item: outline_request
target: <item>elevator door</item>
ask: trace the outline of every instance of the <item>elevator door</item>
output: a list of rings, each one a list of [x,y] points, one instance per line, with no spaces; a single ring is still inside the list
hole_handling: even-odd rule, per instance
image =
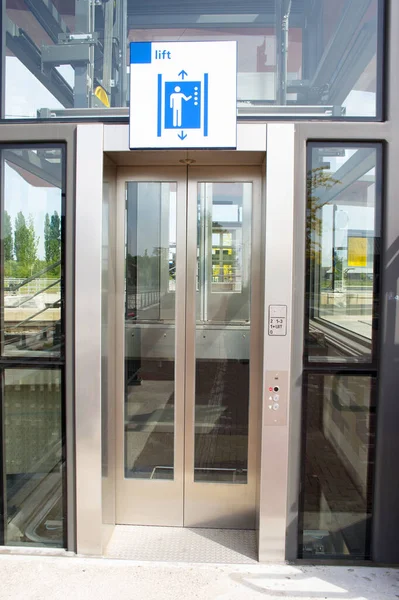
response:
[[[119,524],[156,525],[250,529],[255,527],[258,433],[261,374],[261,298],[260,285],[261,251],[260,176],[257,168],[190,167],[169,168],[120,168],[118,175],[118,319],[117,327],[119,383],[117,391],[117,460],[116,517]]]

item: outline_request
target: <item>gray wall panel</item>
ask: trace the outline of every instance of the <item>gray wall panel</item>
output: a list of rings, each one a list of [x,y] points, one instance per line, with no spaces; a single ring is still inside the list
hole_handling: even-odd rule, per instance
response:
[[[376,440],[376,464],[375,475],[372,548],[372,556],[375,561],[391,563],[399,563],[399,494],[398,473],[399,437],[398,433],[399,415],[398,391],[399,387],[399,247],[399,171],[399,79],[397,73],[397,61],[399,46],[399,1],[391,0],[388,21],[389,44],[390,50],[388,58],[388,104],[389,132],[386,156],[386,177],[384,223],[385,227],[384,252],[384,261],[382,275],[381,316],[381,361]]]
[[[77,552],[81,554],[102,554],[102,501],[101,450],[101,282],[102,207],[103,163],[103,126],[99,124],[78,125],[77,136],[76,216],[76,246],[75,279],[76,287],[75,308],[75,346],[76,440],[77,541]]]

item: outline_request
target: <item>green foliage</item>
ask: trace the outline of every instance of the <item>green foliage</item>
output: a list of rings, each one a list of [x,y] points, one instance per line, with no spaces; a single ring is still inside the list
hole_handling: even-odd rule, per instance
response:
[[[322,227],[321,210],[324,205],[328,204],[328,201],[322,202],[317,194],[321,192],[321,195],[334,186],[341,183],[339,180],[335,179],[327,172],[323,166],[308,170],[307,177],[307,200],[306,231],[307,255],[314,263],[320,263],[320,253],[321,249],[320,242],[322,231]]]
[[[342,258],[338,256],[336,251],[334,251],[333,262],[334,276],[336,281],[340,281],[342,280],[344,275],[343,270],[343,260]]]
[[[161,248],[153,248],[152,256],[148,255],[147,248],[144,252],[144,255],[132,256],[131,254],[127,254],[126,261],[126,268],[127,286],[130,292],[131,293],[158,290],[160,285],[160,263],[163,251]]]
[[[34,273],[36,264],[38,259],[37,254],[39,239],[36,235],[34,225],[33,216],[30,214],[26,222],[25,217],[21,211],[19,211],[15,219],[14,232],[14,251],[17,264],[13,270],[20,272],[17,274],[12,273],[14,277],[28,277]]]
[[[13,247],[13,240],[11,218],[7,211],[4,212],[3,229],[3,244],[4,258],[5,262],[13,260],[13,256],[14,252]]]
[[[44,240],[45,258],[47,265],[55,264],[61,259],[61,220],[56,210],[53,214],[50,218],[47,212],[45,216],[44,229]],[[58,276],[60,275],[60,265],[52,269],[49,273],[49,275]]]
[[[44,240],[45,260],[38,260],[38,254],[39,238],[36,234],[33,217],[29,215],[27,219],[21,211],[16,215],[13,233],[10,215],[4,210],[3,220],[4,277],[27,278],[60,261],[61,255],[61,220],[59,214],[55,211],[51,217],[46,213],[44,223]],[[45,277],[60,277],[61,267],[58,265],[43,275]]]
[[[3,241],[4,263],[4,273],[6,277],[10,276],[12,272],[13,261],[14,255],[14,245],[13,238],[12,225],[10,216],[7,211],[5,211],[3,221]]]
[[[45,259],[48,264],[50,261],[49,256],[50,258],[50,218],[48,213],[47,212],[45,216],[44,229],[44,239]]]

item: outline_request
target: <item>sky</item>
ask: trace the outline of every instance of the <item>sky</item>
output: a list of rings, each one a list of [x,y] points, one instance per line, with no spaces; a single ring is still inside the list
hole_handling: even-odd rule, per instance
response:
[[[62,104],[50,93],[16,57],[10,56],[6,56],[6,99],[5,114],[6,118],[12,117],[17,118],[37,118],[37,110],[41,108],[60,109],[64,108]],[[56,68],[73,88],[74,76],[74,69],[67,65]]]

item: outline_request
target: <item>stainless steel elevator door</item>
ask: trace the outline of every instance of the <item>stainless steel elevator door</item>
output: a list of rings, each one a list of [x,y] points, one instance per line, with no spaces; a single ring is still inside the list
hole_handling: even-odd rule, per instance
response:
[[[116,506],[118,523],[129,524],[251,529],[255,527],[256,484],[258,439],[257,432],[261,378],[261,310],[260,277],[261,257],[260,174],[256,168],[192,168],[120,168],[118,178],[118,317],[117,330],[119,383],[117,389],[117,475]]]

